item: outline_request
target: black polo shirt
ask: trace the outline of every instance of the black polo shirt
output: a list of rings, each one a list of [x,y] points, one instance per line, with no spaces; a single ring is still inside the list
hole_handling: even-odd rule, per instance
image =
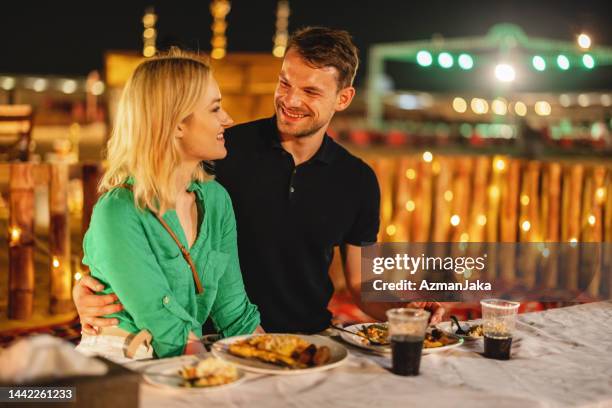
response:
[[[347,243],[360,246],[375,241],[379,226],[379,210],[380,194],[376,176],[369,166],[339,145],[326,135],[320,149],[309,161],[296,166],[290,153],[282,149],[274,117],[232,127],[225,132],[228,157],[216,163],[217,180],[227,189],[232,199],[237,222],[239,257],[246,289],[251,301],[259,306],[264,330],[271,332],[315,332],[323,330],[329,326],[331,314],[327,308],[333,293],[333,285],[328,272],[335,246]]]

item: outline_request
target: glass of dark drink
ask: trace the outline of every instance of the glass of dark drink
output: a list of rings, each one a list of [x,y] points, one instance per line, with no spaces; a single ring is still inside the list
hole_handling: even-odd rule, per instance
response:
[[[424,339],[429,320],[430,312],[422,309],[406,308],[391,309],[387,311],[389,330],[389,338],[391,343],[392,353],[392,373],[404,376],[415,376],[419,374],[420,362]]]
[[[510,360],[512,339],[515,330],[516,318],[520,303],[498,299],[487,299],[481,301],[483,322],[484,342],[484,356],[488,358],[503,360]]]

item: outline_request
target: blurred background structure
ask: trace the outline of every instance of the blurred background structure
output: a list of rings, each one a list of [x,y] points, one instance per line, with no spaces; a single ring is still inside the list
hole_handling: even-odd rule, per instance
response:
[[[0,35],[0,228],[7,232],[0,235],[0,345],[24,333],[46,331],[75,340],[80,335],[69,293],[74,282],[87,272],[81,264],[81,243],[96,196],[96,183],[103,169],[102,154],[122,87],[137,63],[175,45],[209,56],[224,97],[224,106],[238,123],[273,115],[273,93],[290,31],[310,24],[348,29],[360,49],[362,62],[356,81],[357,97],[349,109],[334,118],[329,134],[374,167],[382,189],[380,241],[419,242],[593,242],[612,241],[612,33],[606,1],[558,2],[473,1],[420,3],[397,1],[280,1],[237,2],[214,0],[207,2],[107,2],[102,5],[22,2],[4,7]],[[331,272],[338,290],[330,308],[345,321],[366,319],[349,301],[336,255]],[[581,298],[586,301],[610,296],[612,282],[596,281]],[[453,313],[474,316],[470,305],[457,305]],[[572,291],[573,278],[551,283]],[[600,267],[612,268],[611,254],[603,254]],[[548,305],[533,303],[524,307],[541,308]]]

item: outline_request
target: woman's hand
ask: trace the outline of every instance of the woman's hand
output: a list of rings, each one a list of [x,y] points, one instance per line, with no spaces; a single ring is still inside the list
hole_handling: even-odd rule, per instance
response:
[[[183,354],[186,355],[192,355],[201,354],[207,352],[203,344],[197,336],[192,332],[190,332],[185,347]]]

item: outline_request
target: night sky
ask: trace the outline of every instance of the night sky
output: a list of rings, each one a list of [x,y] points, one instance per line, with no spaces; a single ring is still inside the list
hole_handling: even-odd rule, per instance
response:
[[[0,73],[30,73],[68,75],[84,75],[93,69],[102,68],[104,50],[141,50],[142,16],[146,7],[153,4],[158,15],[158,49],[173,43],[194,50],[209,51],[211,17],[208,1],[136,1],[132,0],[95,2],[83,0],[79,2],[46,1],[35,2],[31,1],[3,2],[0,14]],[[585,29],[592,37],[595,44],[612,45],[612,25],[610,20],[609,1],[502,1],[498,0],[468,1],[348,0],[291,0],[290,29],[311,25],[323,25],[350,30],[360,50],[365,67],[368,45],[379,42],[402,41],[429,39],[435,32],[447,37],[484,35],[492,25],[501,22],[510,22],[520,25],[528,35],[572,41],[577,33]],[[228,19],[228,51],[271,52],[274,31],[276,0],[234,0]],[[358,83],[362,81],[366,69],[361,68]]]

